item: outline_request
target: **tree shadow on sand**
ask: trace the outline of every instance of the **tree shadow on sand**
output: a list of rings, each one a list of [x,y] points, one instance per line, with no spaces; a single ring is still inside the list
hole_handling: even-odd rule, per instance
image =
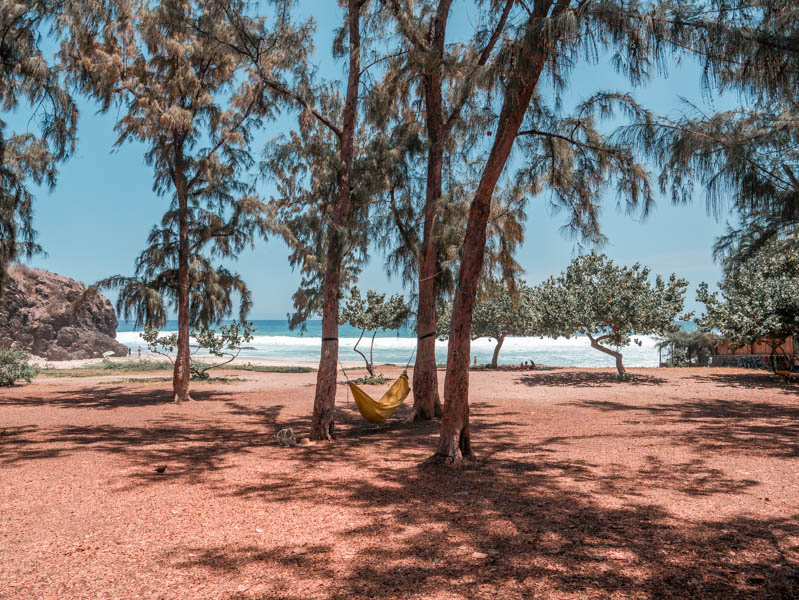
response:
[[[621,402],[584,400],[572,404],[604,411],[629,412],[634,421],[636,415],[643,420],[638,424],[661,426],[671,424],[689,426],[660,434],[667,436],[675,443],[690,445],[701,452],[735,452],[759,454],[788,458],[799,457],[799,407],[773,402],[708,398],[701,400],[678,400],[673,402],[650,405],[626,404]]]
[[[110,492],[168,481],[190,484],[207,483],[206,475],[224,472],[233,456],[256,453],[263,470],[248,482],[218,478],[206,486],[209,494],[243,499],[279,520],[285,507],[311,507],[325,515],[348,515],[336,525],[317,524],[319,538],[300,543],[289,530],[278,544],[182,545],[161,558],[176,568],[226,573],[238,579],[255,571],[259,576],[228,597],[249,600],[257,598],[366,598],[431,597],[662,598],[789,599],[799,597],[799,513],[777,518],[738,517],[714,520],[681,520],[650,498],[652,489],[687,498],[740,493],[759,482],[738,478],[706,464],[702,457],[671,465],[652,455],[640,467],[571,459],[558,450],[591,437],[662,438],[716,451],[752,451],[771,435],[770,453],[784,457],[793,423],[799,422],[799,409],[765,402],[695,401],[646,406],[609,402],[581,403],[597,411],[629,411],[631,418],[691,426],[685,432],[621,426],[617,432],[538,439],[518,437],[524,418],[493,403],[472,404],[472,430],[480,460],[462,468],[417,466],[434,451],[439,423],[403,423],[411,407],[405,406],[389,424],[378,427],[365,424],[352,403],[337,406],[338,441],[294,448],[279,448],[273,433],[285,426],[307,431],[308,419],[281,416],[282,406],[266,406],[236,398],[221,405],[233,418],[170,415],[135,428],[109,425],[17,428],[0,438],[0,458],[6,465],[82,452],[99,452],[127,458],[132,469],[116,474]],[[781,432],[757,432],[744,427],[773,427]],[[117,398],[118,406],[130,406],[127,394]],[[168,465],[164,474],[152,472],[157,464]],[[281,469],[269,469],[272,459],[281,462]],[[722,427],[733,427],[725,439]]]
[[[465,468],[430,467],[351,464],[352,455],[362,453],[348,441],[336,443],[336,459],[325,445],[296,452],[297,473],[266,474],[260,485],[235,488],[231,494],[269,505],[278,515],[287,498],[337,515],[343,505],[359,516],[348,528],[319,544],[304,547],[287,534],[284,547],[267,550],[254,546],[181,549],[171,558],[179,568],[223,569],[232,576],[257,565],[259,573],[271,573],[275,567],[289,576],[257,579],[249,590],[235,594],[231,598],[385,598],[433,596],[467,598],[524,597],[571,598],[795,598],[799,590],[798,515],[762,520],[739,517],[716,521],[675,520],[664,507],[653,504],[604,506],[601,496],[619,491],[606,489],[591,495],[566,489],[561,476],[573,476],[573,465],[538,454],[528,458],[501,458],[511,446],[503,442],[481,445],[487,457]],[[738,489],[718,471],[705,469],[698,460],[681,468],[692,480],[685,493],[728,493]],[[627,479],[628,487],[646,488],[660,484],[682,486],[663,464],[651,463],[640,472],[613,475],[613,480]],[[308,597],[291,586],[308,578],[310,573],[320,573],[326,588]],[[346,485],[328,475],[322,463],[331,460],[345,461],[351,469]],[[379,454],[391,453],[398,442],[389,435],[373,441]],[[576,465],[578,474],[597,466],[585,463]],[[482,430],[480,440],[492,439]]]
[[[795,394],[799,393],[799,384],[794,382],[790,383],[786,383],[779,377],[773,373],[765,371],[757,371],[749,373],[715,373],[693,376],[698,382],[718,384],[728,386],[756,390],[776,390],[781,389]]]
[[[633,373],[628,381],[620,381],[616,373],[604,372],[582,371],[566,371],[526,374],[516,379],[517,382],[531,387],[546,386],[591,387],[603,387],[625,385],[660,385],[666,383],[666,380],[655,376]]]
[[[129,460],[132,468],[125,476],[126,486],[154,484],[166,480],[182,480],[188,483],[200,483],[206,474],[226,468],[225,464],[232,455],[255,452],[275,444],[273,435],[282,405],[254,408],[246,413],[253,418],[233,424],[220,423],[218,419],[174,416],[148,421],[145,425],[124,427],[108,424],[85,426],[62,426],[48,429],[32,426],[6,429],[6,433],[0,436],[0,465],[18,465],[26,462],[84,453],[98,452],[121,456]],[[233,414],[241,414],[239,405],[228,403]],[[165,473],[155,473],[154,468],[160,465],[167,465]]]
[[[435,448],[436,422],[417,427],[401,422],[367,432],[351,429],[335,443],[280,451],[298,466],[289,473],[266,473],[260,482],[230,487],[226,493],[265,505],[272,514],[280,514],[283,505],[312,505],[324,514],[341,514],[342,506],[356,515],[348,529],[327,535],[318,544],[302,545],[288,531],[282,547],[266,549],[257,545],[182,548],[170,558],[178,568],[224,570],[232,576],[278,572],[283,575],[250,579],[248,588],[229,597],[244,600],[259,598],[389,598],[434,596],[468,598],[526,597],[557,598],[666,598],[793,599],[799,592],[799,513],[780,519],[735,518],[703,521],[674,518],[666,507],[643,499],[654,488],[691,497],[739,493],[759,483],[753,479],[737,479],[697,458],[671,465],[651,455],[641,467],[562,459],[555,449],[581,441],[581,436],[551,438],[520,446],[510,422],[483,422],[478,416],[472,425],[481,459],[460,469],[417,466]],[[307,580],[310,572],[322,574],[313,594],[295,590],[294,585]],[[572,482],[589,482],[594,492],[575,491]],[[346,483],[328,473],[344,467],[348,474]],[[651,431],[631,434],[651,438]]]
[[[25,396],[11,396],[0,399],[0,406],[52,406],[62,408],[80,408],[110,410],[126,407],[141,407],[168,404],[173,404],[174,396],[172,391],[163,387],[144,387],[148,382],[135,383],[137,384],[119,385],[101,383],[67,390],[48,390],[49,398]],[[203,390],[196,387],[190,390],[191,396],[195,401],[224,400],[230,397],[232,393],[215,389]]]

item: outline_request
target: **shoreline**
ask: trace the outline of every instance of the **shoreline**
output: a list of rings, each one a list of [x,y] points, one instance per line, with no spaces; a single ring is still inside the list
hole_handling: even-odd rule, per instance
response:
[[[75,359],[60,361],[53,361],[33,355],[29,359],[32,364],[40,368],[65,370],[95,366],[101,368],[104,362],[119,363],[154,361],[169,361],[165,356],[146,352],[142,352],[141,358],[133,356],[101,358]],[[301,359],[293,360],[257,358],[236,358],[225,366],[245,366],[249,365],[262,366],[289,366],[314,367],[318,366],[318,360],[305,360]],[[352,361],[341,361],[346,368],[358,367],[359,363]],[[202,356],[198,361],[204,363],[211,362],[207,356]],[[360,366],[364,366],[361,361]]]
[[[31,355],[30,362],[41,369],[65,370],[85,368],[95,366],[99,369],[103,368],[104,361],[123,364],[139,362],[168,362],[167,358],[162,355],[142,352],[141,358],[135,357],[115,357],[103,358],[75,359],[60,361],[51,361],[41,357]],[[496,370],[482,363],[476,366],[470,364],[470,372],[510,372],[529,373],[565,370],[576,370],[588,372],[614,370],[615,368],[603,366],[549,365],[537,363],[535,369],[521,369],[514,363],[499,364]],[[315,371],[319,360],[307,360],[299,359],[293,360],[261,358],[236,358],[231,362],[225,364],[225,368],[253,366],[276,367],[312,367]],[[363,361],[340,361],[341,366],[347,369],[361,369],[367,371]],[[375,363],[376,368],[401,369],[405,366],[395,363]],[[663,367],[651,366],[632,366],[627,369],[646,370],[658,370]],[[204,363],[211,362],[204,356],[198,360]],[[445,366],[439,365],[438,370],[442,372],[446,370]],[[411,364],[407,370],[412,371],[415,365]],[[115,371],[111,367],[110,372]]]

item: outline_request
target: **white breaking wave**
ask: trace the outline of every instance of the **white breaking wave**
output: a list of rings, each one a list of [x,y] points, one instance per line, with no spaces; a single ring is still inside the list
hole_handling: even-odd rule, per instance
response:
[[[534,363],[552,366],[607,367],[616,366],[613,358],[590,347],[590,342],[586,337],[560,338],[508,337],[500,350],[499,360],[500,364],[516,364],[533,359]],[[284,362],[293,360],[305,362],[318,361],[321,349],[321,337],[267,336],[255,336],[241,352],[240,358],[266,359]],[[416,344],[416,339],[407,337],[377,337],[374,346],[374,358],[376,363],[388,363],[405,364],[411,356]],[[657,337],[651,336],[638,336],[641,346],[634,343],[621,349],[626,367],[658,367]],[[481,364],[490,362],[496,343],[493,339],[481,338],[471,342],[471,353]],[[360,356],[352,350],[358,338],[340,338],[340,360],[349,362],[362,360]],[[117,340],[132,349],[135,354],[140,345],[144,351],[146,347],[138,332],[117,332]],[[441,363],[446,362],[447,342],[436,340],[436,360]],[[368,356],[370,340],[364,337],[358,348]]]

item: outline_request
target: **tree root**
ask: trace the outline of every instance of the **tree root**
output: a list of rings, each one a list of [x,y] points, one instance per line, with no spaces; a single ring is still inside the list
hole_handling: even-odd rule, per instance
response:
[[[423,462],[421,466],[425,467],[430,466],[437,466],[442,465],[454,467],[466,466],[469,463],[474,463],[477,459],[476,455],[470,451],[466,454],[462,454],[459,449],[454,453],[443,452],[439,450]]]
[[[327,427],[323,426],[316,426],[312,428],[309,437],[313,441],[331,441],[335,440],[334,422],[331,421]]]

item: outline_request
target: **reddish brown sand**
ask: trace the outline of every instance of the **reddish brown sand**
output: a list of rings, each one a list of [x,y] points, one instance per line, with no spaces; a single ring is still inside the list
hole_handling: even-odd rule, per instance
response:
[[[617,383],[609,371],[556,369],[532,372],[474,372],[471,381],[473,444],[480,460],[462,469],[418,467],[436,446],[438,423],[403,424],[407,404],[383,428],[364,423],[347,403],[346,386],[338,387],[338,441],[291,449],[276,446],[275,433],[284,426],[307,432],[315,374],[240,374],[240,383],[194,385],[194,403],[175,406],[165,383],[120,383],[118,378],[37,379],[34,384],[0,391],[0,598],[288,598],[491,598],[799,598],[799,387],[782,384],[768,374],[722,369],[633,369],[637,382]]]

